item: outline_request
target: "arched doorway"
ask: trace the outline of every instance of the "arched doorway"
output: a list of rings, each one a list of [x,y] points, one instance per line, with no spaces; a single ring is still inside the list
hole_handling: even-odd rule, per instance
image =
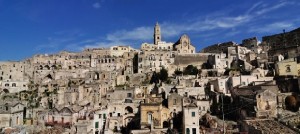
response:
[[[290,110],[295,112],[298,111],[299,107],[297,103],[297,97],[296,97],[292,95],[288,96],[285,98],[285,105],[287,110]]]
[[[48,65],[43,66],[48,70],[50,70],[50,66]]]
[[[132,108],[129,106],[128,106],[124,109],[128,112],[126,113],[133,113],[133,108]]]
[[[170,124],[169,126],[169,122],[165,121],[163,123],[163,128],[169,128]]]
[[[7,89],[3,89],[4,94],[5,93],[9,93],[9,90]]]

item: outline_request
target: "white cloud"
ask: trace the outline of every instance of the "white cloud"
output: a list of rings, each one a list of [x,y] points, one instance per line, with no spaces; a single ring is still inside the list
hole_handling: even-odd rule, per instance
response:
[[[207,39],[212,38],[221,34],[221,33],[217,31],[224,31],[228,32],[222,37],[231,37],[243,32],[238,28],[241,28],[245,31],[256,33],[262,33],[276,31],[284,29],[289,29],[295,26],[296,22],[278,22],[267,25],[260,27],[262,24],[256,23],[257,20],[262,18],[261,16],[270,12],[291,4],[291,2],[287,1],[281,1],[275,4],[269,4],[264,1],[256,3],[251,6],[243,12],[239,11],[238,13],[233,11],[229,13],[221,10],[216,13],[209,14],[205,16],[199,16],[198,18],[192,19],[187,20],[180,23],[173,22],[169,22],[165,21],[160,24],[162,29],[162,37],[164,41],[166,38],[175,37],[179,38],[180,34],[186,33],[190,33],[201,34],[203,38]],[[71,50],[82,50],[86,48],[97,48],[108,47],[118,45],[141,45],[132,43],[139,43],[152,40],[153,36],[153,25],[150,26],[140,26],[132,29],[128,29],[118,30],[107,34],[102,40],[96,39],[92,39],[80,41],[77,43],[70,42],[66,43],[65,48]],[[93,5],[94,8],[101,8],[100,2],[98,2]]]
[[[124,42],[109,42],[103,41],[105,42],[98,41],[100,42],[96,42],[92,44],[85,45],[82,47],[81,48],[81,49],[90,48],[107,48],[113,46],[126,46],[131,44]]]
[[[251,16],[245,15],[238,15],[240,16],[230,17],[223,16],[212,18],[214,17],[209,17],[204,20],[197,20],[190,22],[178,24],[180,23],[176,23],[164,22],[161,24],[162,32],[162,38],[166,38],[178,36],[181,34],[188,32],[200,32],[212,30],[217,29],[224,29],[233,28],[238,26],[251,20]],[[153,26],[144,26],[142,27],[138,27],[131,30],[119,30],[114,32],[107,35],[106,38],[109,41],[117,42],[118,41],[138,41],[136,40],[142,41],[146,41],[152,39],[153,35]]]
[[[47,39],[49,40],[44,44],[39,45],[35,47],[36,52],[37,51],[46,50],[50,49],[55,50],[59,49],[60,46],[64,44],[75,40],[75,38],[70,37],[62,38],[58,38],[48,37]]]
[[[92,5],[95,9],[99,9],[101,6],[102,5],[98,2],[97,2]]]
[[[124,46],[131,45],[133,45],[128,42],[118,41],[109,41],[105,40],[87,39],[89,40],[85,40],[77,42],[70,43],[65,45],[64,49],[70,51],[81,51],[87,48],[108,48],[112,46],[116,46],[120,45]]]
[[[110,41],[114,41],[129,40],[146,40],[152,37],[153,32],[153,28],[147,27],[138,27],[131,30],[120,30],[113,33],[107,35],[106,39]]]
[[[236,15],[227,15],[231,13],[224,13],[224,11],[220,11],[217,13],[208,14],[207,16],[199,16],[199,19],[188,20],[188,21],[181,23],[168,22],[164,22],[161,24],[162,32],[162,38],[175,37],[180,35],[180,34],[192,32],[197,33],[206,32],[213,32],[217,30],[222,30],[227,29],[229,30],[233,28],[241,27],[245,27],[245,31],[250,23],[253,25],[262,25],[256,22],[256,20],[261,18],[263,15],[288,5],[293,4],[293,2],[289,1],[279,1],[278,3],[272,4],[266,3],[265,1],[261,1],[254,4],[248,9]],[[107,35],[107,40],[112,41],[127,41],[134,40],[134,41],[138,40],[143,41],[152,39],[153,31],[153,26],[144,26],[135,28],[131,30],[119,30],[114,32]],[[253,33],[254,31],[259,32],[270,31],[276,27],[281,29],[284,28],[289,28],[294,26],[286,23],[275,23],[258,30],[251,29]],[[229,32],[234,32],[226,34],[230,37],[242,32],[237,29]]]
[[[255,3],[252,7],[247,10],[246,14],[249,14],[256,9],[258,9],[256,8],[262,6],[263,2],[262,1],[258,1],[260,2]]]
[[[261,9],[255,12],[257,15],[265,14],[266,13],[280,8],[293,3],[294,2],[282,1],[277,4],[271,5],[266,4],[262,4],[262,6],[258,8],[260,8]]]
[[[258,33],[274,33],[272,32],[276,33],[281,32],[281,30],[285,29],[289,29],[290,30],[294,28],[296,26],[292,23],[294,22],[275,22],[273,23],[259,27],[258,26],[252,27],[251,28],[249,31],[249,32]]]

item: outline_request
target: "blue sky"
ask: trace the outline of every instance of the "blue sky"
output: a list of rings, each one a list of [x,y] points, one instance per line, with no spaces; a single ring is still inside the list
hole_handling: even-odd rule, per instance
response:
[[[188,34],[198,51],[203,47],[217,43],[229,41],[234,41],[240,43],[242,39],[257,36],[260,40],[263,35],[269,35],[282,32],[283,28],[287,31],[300,27],[300,0],[80,0],[0,0],[0,61],[7,60],[20,60],[31,57],[35,54],[54,53],[64,50],[71,51],[78,51],[88,47],[108,47],[114,45],[130,45],[135,48],[139,48],[141,43],[146,42],[152,42],[154,24],[158,21],[161,26],[163,40],[169,42],[176,42],[182,34]]]

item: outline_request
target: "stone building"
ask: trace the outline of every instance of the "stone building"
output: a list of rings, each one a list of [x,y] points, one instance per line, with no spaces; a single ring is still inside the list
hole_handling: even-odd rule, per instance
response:
[[[209,63],[212,67],[212,69],[220,69],[231,68],[231,66],[230,65],[233,59],[231,59],[227,58],[226,54],[224,53],[220,53],[222,54],[213,54],[208,56],[208,65]]]
[[[21,103],[16,101],[12,101],[8,102],[1,101],[0,104],[0,128],[11,127],[15,127],[23,125],[23,119],[24,119],[26,115],[24,115],[24,114],[26,110],[25,105]]]
[[[258,37],[253,37],[251,38],[250,38],[242,40],[242,44],[241,45],[249,49],[251,49],[257,47],[258,47],[259,43],[258,39],[256,38]]]
[[[150,129],[157,128],[165,128],[169,127],[170,121],[169,123],[170,118],[170,114],[169,109],[162,105],[162,100],[161,96],[157,96],[158,92],[152,92],[151,96],[145,99],[145,102],[140,104],[140,122],[141,128],[152,128]]]
[[[298,64],[298,62],[296,58],[292,58],[290,59],[284,60],[276,63],[275,66],[275,71],[277,76],[299,76],[300,74],[300,64]]]
[[[144,42],[141,46],[141,50],[144,51],[152,51],[156,50],[167,51],[172,51],[173,49],[173,44],[175,43],[169,43],[162,41],[161,29],[158,23],[159,22],[157,22],[154,28],[153,42],[154,40],[153,44],[145,43]]]
[[[161,32],[160,27],[158,23],[159,22],[157,22],[154,28],[154,38],[153,36],[154,40],[154,44],[158,44],[158,41],[159,43],[162,39],[161,38]]]
[[[277,117],[277,104],[278,86],[276,85],[272,82],[267,82],[263,84],[262,84],[244,87],[236,88],[232,91],[232,95],[234,100],[234,102],[238,103],[238,105],[243,106],[240,111],[236,111],[240,114],[240,119],[246,119],[250,117],[267,118],[273,118]]]
[[[197,52],[195,52],[195,48],[191,43],[190,38],[185,34],[183,35],[182,35],[178,41],[173,45],[174,51],[176,51],[180,54],[192,54]]]
[[[187,65],[192,65],[197,67],[198,68],[202,68],[203,64],[207,62],[209,55],[212,55],[208,53],[196,53],[194,54],[179,54],[175,55],[174,64],[170,66],[170,68],[173,72],[177,69],[183,71],[185,67],[189,66]]]
[[[27,85],[29,82],[29,78],[26,74],[30,72],[27,72],[27,64],[24,60],[24,62],[0,62],[0,88],[1,86],[2,90],[5,90],[11,93],[14,93],[26,90],[28,90],[28,86]]]
[[[58,107],[56,108],[51,109],[53,110],[48,111],[48,115],[44,118],[45,125],[48,126],[52,126],[57,125],[65,128],[69,128],[71,127],[73,123],[72,120],[72,116],[74,112],[73,110],[68,107]]]
[[[229,52],[227,50],[228,47],[234,47],[238,45],[238,44],[232,41],[229,42],[221,43],[220,43],[208,46],[209,47],[204,48],[199,52],[204,53],[225,53]]]
[[[283,33],[267,36],[262,37],[262,43],[269,47],[268,55],[271,57],[281,54],[286,58],[293,58],[298,56],[299,54],[299,47],[298,47],[300,44],[300,28],[298,28],[289,32],[285,32],[285,29]]]
[[[144,73],[156,71],[158,72],[162,67],[166,67],[164,68],[168,69],[169,65],[173,63],[174,63],[174,61],[175,55],[173,51],[163,51],[157,50],[159,51],[144,51],[140,53],[139,52],[138,65],[138,69],[139,73]]]
[[[171,133],[179,130],[188,134],[197,134],[206,130],[216,132],[220,130],[219,119],[213,120],[211,116],[207,116],[209,112],[219,114],[221,109],[219,103],[221,93],[226,94],[225,103],[236,108],[234,116],[242,120],[254,117],[261,118],[276,118],[278,114],[277,107],[284,109],[286,96],[299,92],[300,79],[295,78],[299,76],[300,68],[296,57],[299,51],[298,41],[299,29],[287,33],[263,37],[262,44],[256,37],[243,40],[241,46],[234,42],[221,43],[204,48],[201,53],[197,53],[188,36],[184,33],[176,43],[162,41],[161,29],[158,23],[154,26],[153,43],[142,43],[140,50],[127,46],[114,46],[107,48],[87,48],[80,52],[71,52],[63,51],[56,54],[39,54],[25,60],[17,61],[0,62],[0,98],[17,98],[31,106],[29,111],[22,103],[16,103],[7,99],[0,103],[0,127],[18,127],[26,119],[27,124],[34,124],[51,127],[58,126],[65,128],[65,132],[76,133]],[[150,85],[151,75],[154,71],[159,72],[163,67],[168,71],[168,81]],[[259,127],[250,121],[245,123],[250,131],[263,133]],[[191,64],[199,72],[191,75],[182,72]],[[275,84],[272,71],[276,71]],[[208,118],[206,124],[200,121]],[[278,94],[278,89],[286,93]]]
[[[229,95],[230,97],[230,86],[228,80],[230,78],[226,77],[228,78],[219,78],[215,80],[213,80],[209,82],[211,86],[209,87],[211,87],[211,91],[220,92],[226,94],[224,95]]]
[[[107,120],[108,116],[108,112],[107,109],[103,108],[101,109],[99,109],[95,111],[93,123],[93,133],[98,134],[103,133],[104,131],[105,124]]]
[[[199,134],[199,118],[200,120],[199,115],[198,108],[196,104],[192,103],[188,105],[183,107],[183,132],[181,133],[186,134]]]
[[[195,54],[195,48],[191,43],[190,38],[186,35],[182,35],[179,40],[175,43],[168,43],[161,41],[161,37],[160,28],[158,24],[154,27],[154,44],[143,43],[141,46],[141,50],[142,50],[138,55],[138,72],[141,73],[145,73],[149,72],[158,71],[162,68],[161,67],[170,68],[169,74],[176,69],[174,63],[174,58],[176,58],[177,54],[181,54],[185,57],[185,54]]]
[[[172,88],[169,94],[168,99],[168,108],[170,111],[172,116],[172,113],[178,114],[177,113],[182,111],[182,98],[183,98],[182,96],[178,94],[178,92],[176,88]]]

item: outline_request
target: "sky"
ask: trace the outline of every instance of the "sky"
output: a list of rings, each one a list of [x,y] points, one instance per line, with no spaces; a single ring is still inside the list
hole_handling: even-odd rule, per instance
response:
[[[300,27],[300,0],[0,0],[0,61],[16,61],[31,57],[36,54],[52,54],[64,50],[73,52],[77,52],[81,51],[85,48],[100,48],[118,45],[129,45],[138,49],[143,42],[153,43],[153,28],[156,22],[160,23],[162,34],[162,40],[168,42],[176,42],[182,34],[187,34],[198,51],[207,46],[218,43],[233,41],[239,43],[245,38],[258,37],[259,41],[263,36],[282,33],[283,29],[289,31]]]

